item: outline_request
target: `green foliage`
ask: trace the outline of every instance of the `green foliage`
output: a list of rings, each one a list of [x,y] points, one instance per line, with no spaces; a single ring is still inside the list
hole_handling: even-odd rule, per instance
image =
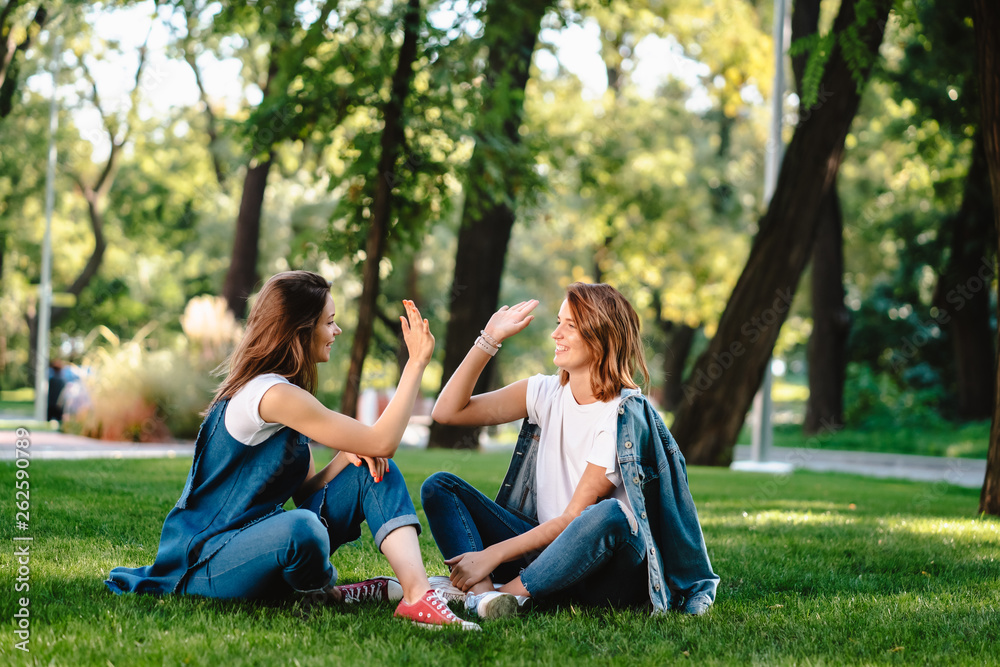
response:
[[[173,596],[114,596],[101,583],[111,567],[146,565],[154,559],[163,519],[180,494],[190,460],[32,461],[31,658],[43,664],[218,665],[350,663],[372,665],[430,664],[441,665],[555,663],[604,665],[615,662],[656,665],[695,660],[709,664],[874,663],[985,664],[995,660],[995,609],[1000,603],[996,548],[1000,525],[995,518],[974,516],[979,491],[943,485],[866,479],[847,475],[802,473],[776,477],[692,467],[688,473],[714,568],[722,578],[716,605],[707,616],[693,618],[672,614],[650,617],[645,611],[592,609],[566,605],[532,610],[523,616],[484,623],[483,633],[424,632],[392,619],[390,603],[306,611],[292,600],[267,604]],[[406,450],[396,455],[423,522],[417,490],[425,477],[438,469],[457,473],[491,496],[498,487],[510,453],[485,454]],[[366,529],[360,541],[340,548],[331,558],[345,583],[390,572]],[[421,550],[431,574],[447,572],[428,529],[421,534]],[[12,548],[0,552],[0,567],[13,573],[16,563]],[[12,488],[16,467],[0,464],[4,486]],[[0,607],[6,618],[13,617],[16,599],[8,595]],[[0,538],[11,541],[15,527],[8,521],[0,529]],[[10,642],[0,645],[0,655],[14,657]]]
[[[939,277],[948,262],[949,224],[962,204],[973,141],[978,120],[972,52],[960,46],[974,39],[967,17],[968,7],[946,3],[925,3],[903,9],[900,20],[890,22],[884,45],[885,60],[863,98],[861,111],[847,140],[848,154],[840,173],[840,190],[845,212],[845,250],[848,303],[854,313],[849,347],[851,360],[869,367],[857,376],[882,384],[893,408],[865,408],[854,412],[862,422],[891,424],[903,418],[912,424],[935,406],[945,418],[955,415],[954,360],[943,301],[956,286]],[[917,408],[909,414],[886,415],[885,411],[902,410],[909,401]],[[993,250],[983,247],[980,261],[991,268]]]
[[[921,383],[924,387],[901,386],[897,379],[888,373],[875,374],[868,366],[849,364],[845,386],[845,422],[856,428],[864,429],[925,428],[944,431],[948,423],[941,417],[944,398],[940,385],[925,381]],[[933,379],[933,370],[926,365],[912,369],[913,373],[923,372]]]
[[[760,193],[773,56],[770,2],[680,0],[561,3],[544,18],[547,30],[597,26],[599,49],[612,89],[595,95],[562,64],[531,71],[517,149],[494,137],[514,95],[484,107],[484,101],[509,82],[484,78],[488,50],[482,40],[487,4],[425,3],[413,89],[405,110],[405,145],[391,174],[377,174],[381,118],[399,46],[402,3],[210,2],[173,0],[158,5],[158,20],[172,25],[166,55],[178,66],[190,55],[205,68],[230,58],[240,61],[239,83],[249,97],[229,106],[210,89],[206,99],[220,135],[209,153],[206,108],[150,105],[158,90],[145,87],[105,210],[106,252],[101,270],[73,307],[53,333],[54,340],[74,340],[103,325],[125,341],[154,321],[148,354],[169,350],[180,333],[178,314],[191,297],[219,291],[227,265],[244,166],[253,158],[273,157],[261,230],[261,277],[289,268],[315,268],[332,280],[343,327],[349,332],[375,182],[384,177],[393,183],[392,243],[381,265],[384,286],[378,306],[392,320],[401,297],[416,296],[442,342],[449,306],[458,209],[484,194],[461,189],[465,172],[480,170],[496,185],[518,164],[515,185],[489,194],[516,206],[518,215],[502,287],[502,300],[542,299],[537,323],[508,344],[495,363],[505,381],[552,370],[548,334],[566,282],[601,278],[622,288],[641,312],[650,364],[659,376],[672,322],[701,327],[698,345],[711,334],[743,263],[763,205]],[[855,317],[852,360],[869,368],[853,377],[864,389],[851,414],[867,424],[911,423],[934,407],[950,417],[954,379],[946,331],[933,332],[936,272],[949,258],[941,226],[958,210],[978,115],[967,5],[899,0],[887,29],[880,60],[847,143],[839,184],[845,215],[846,296]],[[0,125],[0,250],[3,254],[0,378],[5,388],[31,384],[26,321],[35,309],[42,237],[48,99],[39,94],[45,85],[22,86],[13,112]],[[95,70],[134,55],[104,41],[90,26],[118,4],[66,9],[66,21],[49,27],[66,33],[58,154],[54,274],[57,303],[94,248],[84,200],[70,174],[93,180],[103,165],[75,108],[89,107],[80,57]],[[856,74],[876,56],[858,48],[858,30],[872,20],[873,0],[855,4],[856,22],[838,35],[829,29],[833,5],[826,2],[819,32],[793,44],[793,53],[809,53],[805,89],[817,89],[829,55],[840,48]],[[660,39],[672,43],[671,72],[698,71],[691,86],[674,77],[652,92],[636,83],[643,47]],[[392,386],[398,341],[386,323],[378,324],[366,386]],[[805,295],[783,329],[780,348],[797,355],[810,326]],[[321,371],[321,396],[328,400],[340,395],[347,345]],[[46,80],[47,42],[42,38],[24,60],[20,81]],[[104,99],[118,127],[132,111],[125,96]],[[260,106],[249,101],[266,89],[273,46],[278,72]],[[211,157],[215,153],[229,179],[216,183]],[[494,158],[471,166],[473,146]],[[543,42],[535,66],[556,51]]]
[[[820,85],[826,65],[835,48],[839,47],[840,55],[847,65],[860,93],[868,82],[868,74],[878,58],[878,50],[873,51],[862,41],[861,32],[877,17],[877,8],[874,0],[857,0],[853,3],[854,20],[837,33],[832,29],[822,34],[816,33],[800,38],[789,47],[789,55],[794,56],[809,53],[804,73],[800,98],[800,108],[809,109],[816,105],[819,97]]]
[[[790,47],[788,52],[791,57],[809,53],[803,75],[802,88],[800,92],[800,108],[808,109],[817,104],[820,85],[827,64],[834,48],[837,36],[831,31],[821,35],[817,33],[796,40]]]

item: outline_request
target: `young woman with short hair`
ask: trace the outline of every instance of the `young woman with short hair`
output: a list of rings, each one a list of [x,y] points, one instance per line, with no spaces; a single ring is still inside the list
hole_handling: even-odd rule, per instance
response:
[[[525,329],[534,318],[536,299],[504,307],[493,315],[436,402],[432,417],[445,424],[480,427],[525,419],[509,470],[495,502],[453,474],[440,472],[427,479],[421,490],[422,503],[435,539],[451,570],[452,584],[467,592],[466,607],[486,619],[514,613],[530,598],[618,605],[650,605],[656,612],[672,608],[702,614],[714,601],[718,577],[713,573],[688,487],[684,459],[659,416],[632,379],[638,371],[648,380],[637,313],[619,292],[606,284],[570,284],[552,332],[558,375],[537,375],[485,394],[471,395],[482,370],[506,339]]]

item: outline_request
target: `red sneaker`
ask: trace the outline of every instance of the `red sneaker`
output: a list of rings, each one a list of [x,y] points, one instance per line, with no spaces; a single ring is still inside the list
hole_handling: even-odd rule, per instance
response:
[[[437,590],[431,589],[418,601],[411,605],[402,600],[397,607],[393,616],[408,619],[415,625],[429,629],[439,629],[445,626],[452,626],[464,630],[481,631],[480,626],[475,623],[465,621],[456,616],[449,608],[447,603]]]
[[[359,583],[337,586],[343,595],[343,603],[348,604],[373,601],[397,601],[402,599],[403,595],[402,588],[397,579],[393,577],[376,577]]]

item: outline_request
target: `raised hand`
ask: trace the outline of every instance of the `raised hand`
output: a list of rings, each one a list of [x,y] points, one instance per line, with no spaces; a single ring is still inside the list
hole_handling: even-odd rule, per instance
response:
[[[518,333],[527,327],[534,318],[530,313],[536,308],[540,301],[532,299],[518,303],[513,306],[503,306],[492,316],[484,329],[489,336],[500,342]]]
[[[428,320],[422,319],[419,311],[412,300],[403,300],[406,316],[400,317],[402,327],[403,337],[408,349],[409,357],[416,362],[426,365],[432,357],[435,344],[435,338],[430,332]]]

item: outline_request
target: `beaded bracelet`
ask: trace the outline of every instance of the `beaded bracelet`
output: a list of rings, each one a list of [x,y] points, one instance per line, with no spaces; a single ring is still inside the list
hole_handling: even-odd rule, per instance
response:
[[[489,344],[499,349],[503,345],[491,336],[484,330],[481,330],[481,334],[485,341]]]

